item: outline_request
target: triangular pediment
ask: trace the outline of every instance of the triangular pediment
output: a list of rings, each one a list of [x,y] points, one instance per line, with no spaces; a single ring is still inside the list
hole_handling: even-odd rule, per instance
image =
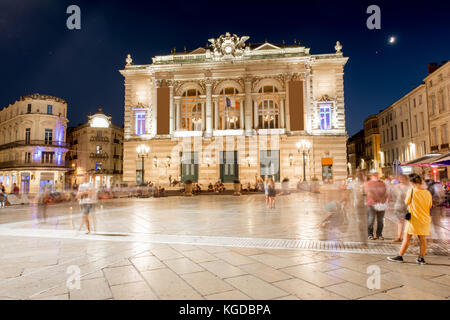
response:
[[[206,49],[202,47],[200,47],[190,52],[190,54],[201,54],[206,53]]]
[[[270,43],[265,43],[260,46],[254,49],[253,51],[268,50],[281,50],[281,48],[274,45]]]

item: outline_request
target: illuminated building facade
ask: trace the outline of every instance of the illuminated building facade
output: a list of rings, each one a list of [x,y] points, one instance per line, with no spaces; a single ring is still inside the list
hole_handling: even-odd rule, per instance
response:
[[[292,183],[304,178],[328,181],[344,179],[347,175],[346,160],[346,138],[343,75],[343,70],[348,58],[344,57],[340,43],[336,43],[335,52],[326,54],[311,54],[310,49],[296,43],[292,45],[277,45],[269,43],[246,44],[248,38],[227,33],[216,39],[209,39],[211,45],[188,52],[153,57],[152,64],[134,65],[129,54],[124,69],[120,70],[125,82],[124,131],[124,180],[130,184],[151,181],[161,184],[168,184],[170,175],[183,181],[190,180],[206,185],[219,179],[227,183],[239,179],[242,183],[255,182],[255,178],[266,174],[271,175],[278,181],[288,177]],[[149,147],[149,154],[144,160],[144,168],[136,150],[141,144]],[[303,157],[304,146],[308,146],[307,156]],[[306,167],[306,177],[303,177],[303,167]]]
[[[381,174],[381,170],[380,161],[381,157],[380,148],[380,135],[378,123],[378,118],[376,114],[371,115],[364,120],[364,147],[365,149],[364,154],[363,161],[359,167],[367,172],[365,173],[372,173],[377,172]]]
[[[104,114],[100,108],[97,113],[88,116],[88,122],[76,127],[71,127],[68,129],[67,140],[70,145],[70,151],[67,155],[67,160],[69,163],[71,170],[67,177],[67,183],[71,186],[87,182],[91,182],[99,186],[111,187],[121,182],[122,178],[123,144],[123,129],[111,123],[111,117]]]
[[[62,98],[38,94],[23,96],[17,101],[0,110],[0,180],[5,186],[7,192],[11,192],[14,182],[19,188],[21,193],[28,194],[35,194],[40,192],[46,185],[52,189],[62,190],[64,186],[64,176],[67,170],[65,155],[68,149],[66,144],[67,112],[67,103]]]

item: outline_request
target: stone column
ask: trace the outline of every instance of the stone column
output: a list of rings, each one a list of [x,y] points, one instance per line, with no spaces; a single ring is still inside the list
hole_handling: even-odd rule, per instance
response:
[[[253,102],[254,106],[254,113],[253,111],[254,119],[254,129],[258,129],[259,125],[258,120],[259,122],[258,115],[258,103],[255,99]]]
[[[244,129],[245,122],[244,119],[244,101],[242,100],[239,101],[240,107],[240,129]]]
[[[246,135],[249,135],[251,132],[253,127],[252,122],[252,102],[253,104],[251,93],[251,78],[246,78],[245,81],[245,121],[244,123],[246,131]]]
[[[280,113],[280,128],[285,128],[285,99],[283,98],[281,98]]]
[[[157,132],[157,89],[161,87],[161,80],[155,80],[152,94],[152,105],[150,115],[150,119],[148,116],[147,119],[147,124],[146,128],[147,133],[151,134],[151,136],[155,136]]]
[[[344,77],[343,66],[340,66],[338,70],[337,70],[335,74],[336,92],[336,106],[334,106],[334,112],[336,113],[333,117],[336,121],[334,129],[345,130],[345,116],[344,93]]]
[[[201,130],[204,131],[205,131],[206,120],[205,113],[205,102],[203,102],[205,101],[201,102]]]
[[[178,100],[176,102],[176,130],[180,130],[181,126],[181,102],[182,101]]]
[[[289,132],[290,132],[290,124],[289,105],[289,82],[290,78],[289,75],[286,75],[285,88],[286,95],[285,106],[285,123],[286,131]]]
[[[172,85],[168,88],[170,88],[170,98],[169,103],[170,112],[169,110],[170,116],[170,120],[169,133],[172,134],[174,130],[174,104],[173,89],[173,85]]]
[[[205,111],[206,119],[206,128],[205,137],[212,137],[212,83],[213,82],[210,81],[206,82],[206,113]]]
[[[214,102],[214,128],[215,130],[219,130],[219,102],[217,98]]]

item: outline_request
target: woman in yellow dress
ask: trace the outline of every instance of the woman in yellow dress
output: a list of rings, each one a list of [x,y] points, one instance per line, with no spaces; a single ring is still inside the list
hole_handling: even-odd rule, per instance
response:
[[[430,234],[430,229],[431,219],[430,212],[432,205],[432,196],[430,192],[422,187],[422,180],[420,176],[416,174],[410,174],[409,176],[410,182],[413,188],[406,193],[405,204],[409,207],[409,211],[411,214],[411,218],[407,222],[406,233],[398,256],[394,257],[388,257],[388,261],[403,262],[403,256],[408,248],[412,235],[417,235],[420,242],[420,251],[419,256],[416,261],[420,264],[425,264],[424,256],[426,255],[427,243],[426,236]]]

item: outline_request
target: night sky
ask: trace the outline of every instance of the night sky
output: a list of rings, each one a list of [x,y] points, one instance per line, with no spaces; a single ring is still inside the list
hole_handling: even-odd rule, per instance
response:
[[[124,81],[118,70],[124,67],[126,54],[130,53],[135,64],[150,64],[152,56],[170,53],[172,47],[176,47],[177,51],[192,50],[207,43],[207,39],[229,32],[249,36],[251,42],[293,43],[295,39],[311,49],[312,54],[333,53],[337,39],[343,46],[343,54],[350,58],[345,69],[345,91],[347,130],[350,136],[362,128],[364,118],[388,106],[421,82],[426,75],[428,62],[439,62],[450,59],[450,8],[449,1],[328,1],[323,0],[295,1],[234,1],[128,1],[0,0],[0,55],[1,67],[0,106],[5,107],[23,95],[34,93],[47,94],[64,98],[68,103],[68,115],[71,127],[87,120],[87,114],[101,107],[113,116],[114,124],[123,125]],[[365,26],[368,15],[365,8],[375,3],[381,7],[381,30],[370,30]],[[71,3],[81,7],[81,30],[68,30],[66,9]],[[392,35],[398,38],[396,44],[389,44],[388,39]]]

